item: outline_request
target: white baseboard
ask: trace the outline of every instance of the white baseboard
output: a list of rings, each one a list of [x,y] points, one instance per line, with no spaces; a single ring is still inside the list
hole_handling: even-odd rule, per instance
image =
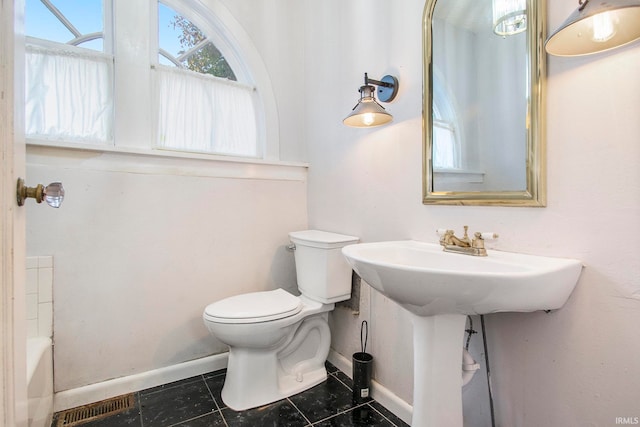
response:
[[[54,398],[54,408],[55,412],[80,406],[125,394],[207,373],[227,367],[228,353],[224,353],[189,361],[166,367],[124,377],[118,378],[55,393]]]
[[[405,422],[410,425],[412,416],[413,409],[412,406],[400,398],[392,392],[374,380],[372,380],[372,397],[383,406],[392,412]],[[328,361],[334,365],[352,379],[352,361],[332,349],[329,354]]]
[[[92,403],[131,392],[137,391],[221,369],[227,368],[228,353],[215,355],[145,372],[59,392],[55,393],[54,400],[54,411],[56,412]],[[411,424],[412,406],[372,379],[372,397],[381,404],[407,423]],[[331,349],[328,357],[329,361],[348,376],[352,377],[352,361]]]

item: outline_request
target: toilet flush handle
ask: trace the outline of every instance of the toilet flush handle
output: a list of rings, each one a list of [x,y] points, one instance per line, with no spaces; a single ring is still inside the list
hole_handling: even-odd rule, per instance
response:
[[[291,251],[295,251],[296,249],[295,243],[294,245],[293,243],[287,246],[287,250]]]

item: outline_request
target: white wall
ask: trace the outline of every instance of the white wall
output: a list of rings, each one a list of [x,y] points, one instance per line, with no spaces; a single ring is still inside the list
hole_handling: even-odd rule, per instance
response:
[[[226,295],[293,282],[292,256],[283,250],[288,230],[303,228],[313,227],[360,236],[365,241],[408,238],[436,242],[435,229],[444,226],[460,229],[466,223],[474,230],[496,230],[502,238],[492,246],[507,251],[579,258],[587,265],[576,290],[564,309],[550,313],[488,315],[487,322],[498,424],[503,426],[578,425],[613,425],[615,416],[638,416],[640,342],[635,327],[640,320],[640,261],[634,246],[640,232],[640,144],[640,80],[640,45],[636,44],[611,53],[578,59],[549,58],[548,89],[548,208],[426,206],[421,204],[422,86],[422,0],[283,1],[223,0],[253,40],[272,78],[280,120],[281,158],[310,161],[308,185],[295,167],[281,177],[267,170],[263,179],[242,179],[208,173],[200,163],[176,164],[140,159],[115,161],[123,167],[110,167],[111,158],[94,158],[89,154],[30,151],[28,175],[30,182],[63,179],[69,194],[60,211],[28,204],[28,255],[54,255],[56,262],[54,298],[57,390],[142,371],[223,350],[201,326],[201,308],[209,301]],[[333,347],[347,357],[358,350],[360,320],[370,319],[370,350],[376,358],[375,379],[411,403],[413,362],[409,315],[395,304],[371,290],[358,317],[343,309],[333,312]],[[371,130],[346,128],[341,122],[355,104],[365,71],[374,79],[390,73],[400,77],[400,94],[388,108],[395,118],[393,125]],[[576,6],[572,0],[549,2],[549,28],[557,27]]]
[[[478,121],[481,112],[479,106],[481,92],[477,84],[475,75],[471,78],[459,70],[469,68],[480,69],[478,57],[474,54],[478,51],[477,34],[465,28],[459,27],[441,19],[436,19],[433,23],[433,33],[440,36],[433,39],[433,52],[434,62],[432,72],[434,76],[434,92],[437,85],[440,85],[458,120],[457,129],[461,147],[461,167],[466,170],[477,171],[483,171],[482,153],[479,149],[479,144],[471,142],[478,140],[480,127]],[[445,183],[436,182],[434,186],[438,191],[449,190],[456,190]]]
[[[292,17],[300,16],[296,2],[269,1],[261,2],[228,2],[228,12],[237,20],[232,27],[240,26],[260,55],[268,75],[259,78],[272,80],[277,114],[279,134],[280,159],[294,162],[278,165],[263,163],[234,163],[154,155],[28,147],[27,168],[28,183],[63,181],[68,194],[62,207],[57,211],[29,202],[27,244],[29,256],[53,255],[56,262],[54,293],[55,388],[60,391],[156,369],[228,350],[209,335],[200,318],[205,305],[230,295],[279,287],[295,290],[293,255],[285,250],[288,232],[307,228],[307,168],[299,162],[306,158],[306,147],[302,140],[303,98],[298,95],[303,78],[300,27]],[[227,16],[224,1],[204,0],[200,3]]]
[[[526,172],[523,167],[526,155],[526,135],[527,97],[525,92],[526,74],[515,70],[526,70],[526,33],[505,37],[497,37],[493,31],[489,18],[485,27],[473,31],[438,18],[433,24],[433,73],[456,113],[462,154],[462,169],[483,173],[483,180],[467,182],[463,179],[452,182],[446,178],[442,182],[436,178],[434,188],[439,191],[518,191],[526,188]],[[468,76],[463,70],[474,70],[474,75]]]
[[[527,154],[527,77],[522,71],[529,67],[525,53],[527,48],[526,32],[506,37],[496,37],[491,28],[487,27],[485,32],[477,34],[483,41],[476,44],[477,72],[476,87],[478,91],[478,107],[481,111],[477,113],[478,139],[470,144],[477,143],[480,147],[481,170],[485,171],[485,182],[480,187],[469,187],[476,191],[521,191],[527,188],[525,163]]]
[[[304,4],[296,0],[204,0],[209,3],[219,1],[224,4],[247,33],[261,56],[267,69],[276,98],[279,119],[280,149],[280,160],[305,161],[307,156],[304,140],[304,126],[303,114],[306,101],[320,88],[307,78],[304,69],[303,40],[304,21],[300,19]]]
[[[226,346],[211,338],[200,317],[206,305],[227,296],[250,291],[271,289],[281,286],[295,289],[292,255],[285,250],[290,230],[306,229],[306,168],[247,165],[243,176],[236,176],[210,162],[115,155],[49,150],[30,147],[27,162],[29,181],[36,182],[63,181],[68,195],[59,211],[28,202],[28,255],[53,254],[56,263],[54,282],[55,391],[64,390],[162,367],[225,351]],[[242,172],[242,164],[234,168]]]
[[[360,236],[363,242],[390,239],[412,239],[437,242],[436,227],[462,228],[465,223],[473,230],[496,230],[502,238],[491,246],[502,250],[581,259],[586,266],[576,290],[564,308],[551,314],[502,314],[486,316],[498,426],[614,425],[616,416],[640,416],[637,398],[640,394],[640,346],[637,329],[640,318],[640,259],[635,248],[640,232],[640,143],[640,79],[640,43],[608,53],[580,59],[549,58],[547,109],[548,145],[548,208],[426,206],[421,203],[422,63],[421,28],[423,0],[327,1],[306,3],[305,70],[309,79],[318,82],[333,81],[307,108],[306,132],[309,152],[309,226]],[[392,302],[371,291],[370,306],[359,319],[344,311],[334,312],[334,349],[348,357],[357,350],[360,320],[370,318],[371,350],[376,359],[375,375],[378,381],[410,403],[412,394],[412,358],[411,325],[407,314]],[[345,128],[340,122],[355,102],[364,71],[374,78],[391,72],[400,78],[400,93],[393,103],[386,105],[395,118],[391,125],[369,130]],[[574,0],[548,1],[549,28],[557,27],[576,6]]]

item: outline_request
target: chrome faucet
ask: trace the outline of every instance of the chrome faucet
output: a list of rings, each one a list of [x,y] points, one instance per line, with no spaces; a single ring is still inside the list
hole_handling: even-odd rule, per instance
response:
[[[484,245],[485,239],[494,239],[500,237],[495,233],[490,232],[488,233],[475,232],[473,240],[468,237],[468,226],[464,225],[464,236],[461,238],[456,237],[454,231],[449,229],[445,230],[436,230],[440,235],[440,243],[443,247],[444,251],[464,254],[476,256],[488,256]]]

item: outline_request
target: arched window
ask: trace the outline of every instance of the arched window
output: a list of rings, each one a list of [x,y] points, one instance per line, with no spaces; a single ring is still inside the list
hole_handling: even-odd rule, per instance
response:
[[[199,27],[167,5],[160,2],[158,6],[158,60],[160,64],[186,69],[196,72],[236,81],[237,79],[234,72],[224,56],[211,40]]]
[[[212,13],[197,2],[178,0],[140,0],[118,3],[115,11],[112,0],[26,0],[27,51],[26,124],[27,138],[120,146],[129,146],[254,157],[262,156],[259,148],[256,113],[257,97],[250,73],[239,52],[231,43],[232,38]],[[131,88],[144,88],[150,96],[133,96]],[[124,45],[132,45],[132,49],[123,49]]]
[[[436,169],[459,169],[461,166],[460,143],[460,138],[456,113],[448,97],[439,80],[434,77],[433,88],[433,167]]]
[[[158,92],[158,144],[160,148],[255,157],[258,153],[254,101],[254,87],[248,82],[238,81],[236,74],[222,52],[223,46],[217,47],[203,31],[189,19],[161,2],[158,8],[158,25],[159,43],[157,72]]]

